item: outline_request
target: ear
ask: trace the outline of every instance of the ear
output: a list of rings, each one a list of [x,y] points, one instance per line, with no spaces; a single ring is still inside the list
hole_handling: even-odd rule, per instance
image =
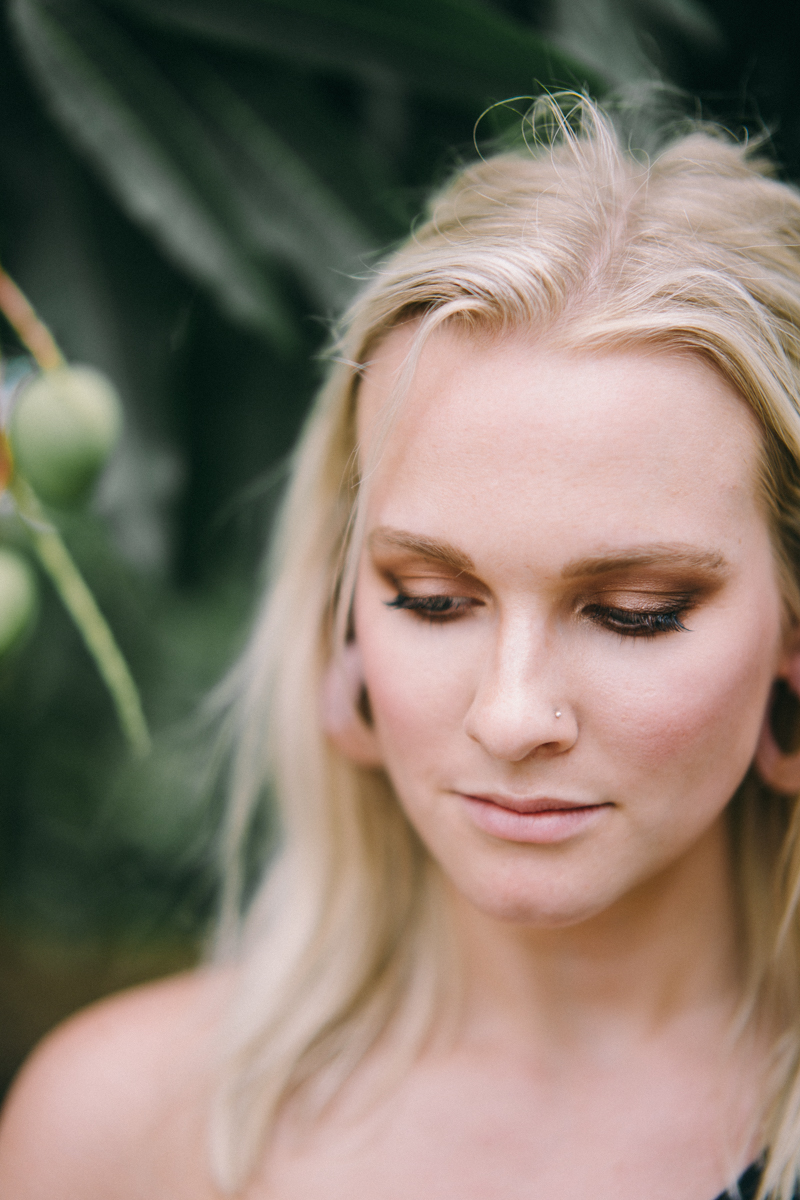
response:
[[[774,686],[755,754],[754,763],[760,777],[769,786],[780,793],[791,794],[800,792],[800,696],[800,636],[795,632],[793,643],[784,660]]]
[[[365,709],[366,694],[358,645],[350,641],[331,661],[323,678],[320,697],[321,724],[324,731],[340,752],[357,765],[367,767],[378,767],[382,765],[382,757],[374,730],[361,710]]]

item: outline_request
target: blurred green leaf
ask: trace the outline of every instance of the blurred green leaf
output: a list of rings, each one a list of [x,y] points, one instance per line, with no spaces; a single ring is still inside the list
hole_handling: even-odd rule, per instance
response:
[[[510,95],[541,90],[541,86],[572,86],[602,93],[607,86],[602,74],[548,44],[531,30],[476,0],[309,0],[173,0],[104,0],[105,6],[123,9],[153,24],[254,53],[280,54],[297,61],[369,76],[388,70],[399,73],[408,84],[427,93],[486,99],[504,99]]]
[[[659,27],[668,29],[709,50],[719,49],[722,43],[720,32],[712,16],[700,0],[550,0],[549,22],[551,38],[562,50],[596,70],[602,70],[608,81],[616,87],[643,80],[663,79],[663,63],[659,62],[658,43],[650,31]]]
[[[316,300],[328,305],[341,302],[347,283],[334,270],[348,265],[369,242],[313,173],[230,88],[199,63],[184,73],[184,92],[125,33],[90,3],[45,4],[32,0],[15,0],[12,9],[16,29],[36,78],[67,130],[101,169],[128,212],[152,230],[168,251],[195,277],[211,288],[229,314],[285,345],[294,335],[266,260],[271,254],[296,269]]]
[[[165,6],[145,0],[12,0],[10,11],[31,71],[67,132],[99,168],[127,211],[154,235],[180,265],[215,294],[224,309],[238,321],[262,331],[283,348],[292,341],[294,330],[273,271],[276,264],[286,265],[316,304],[328,311],[342,308],[373,240],[302,153],[289,144],[239,90],[237,71],[218,54],[212,65],[194,42],[149,45],[110,10],[123,9],[159,26],[194,31],[238,47],[312,61],[334,62],[374,82],[390,73],[407,85],[486,99],[543,83],[586,82],[586,73],[531,32],[472,0],[441,0],[387,4],[296,2],[182,0]],[[302,110],[294,128],[335,131],[311,88],[297,98]]]
[[[197,62],[185,74],[186,89],[196,107],[212,122],[221,155],[225,158],[237,217],[249,240],[262,254],[273,255],[292,266],[316,302],[336,311],[349,299],[354,286],[347,272],[361,267],[365,251],[371,249],[371,238],[320,179],[218,73]]]

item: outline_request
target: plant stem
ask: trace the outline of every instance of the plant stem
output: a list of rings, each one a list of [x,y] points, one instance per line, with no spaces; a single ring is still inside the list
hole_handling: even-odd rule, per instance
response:
[[[65,361],[50,331],[38,316],[25,295],[0,266],[0,309],[41,368],[46,371],[65,366]]]
[[[83,638],[112,697],[123,732],[135,754],[143,756],[150,752],[151,742],[138,691],[127,664],[105,619],[58,532],[48,519],[34,491],[22,476],[12,473],[10,485],[7,478],[13,467],[5,436],[0,431],[0,491],[5,484],[13,494],[38,556]],[[41,368],[46,372],[65,366],[66,362],[48,328],[40,319],[25,295],[0,266],[0,309]]]
[[[13,471],[12,457],[6,436],[0,428],[0,494],[5,489],[12,475]]]
[[[17,474],[11,485],[19,512],[25,521],[37,554],[79,630],[111,694],[122,729],[134,753],[143,757],[150,751],[151,743],[137,688],[124,658],[105,619],[58,532],[48,520],[37,498],[25,480]]]

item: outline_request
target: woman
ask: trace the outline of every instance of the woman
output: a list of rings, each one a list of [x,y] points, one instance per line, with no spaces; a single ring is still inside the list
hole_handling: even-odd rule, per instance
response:
[[[800,1166],[800,756],[793,743],[800,660],[800,198],[740,145],[697,131],[643,164],[622,150],[607,119],[582,101],[564,118],[565,98],[536,106],[532,126],[556,125],[554,144],[499,156],[459,172],[408,243],[379,270],[354,307],[328,382],[302,439],[274,552],[273,583],[233,687],[240,719],[229,827],[226,963],[106,1002],[59,1029],[36,1053],[13,1090],[0,1137],[0,1193],[5,1199],[247,1196],[252,1200],[554,1198],[709,1200],[727,1189],[791,1200]],[[246,844],[266,781],[280,813],[280,846],[238,936],[234,918]]]

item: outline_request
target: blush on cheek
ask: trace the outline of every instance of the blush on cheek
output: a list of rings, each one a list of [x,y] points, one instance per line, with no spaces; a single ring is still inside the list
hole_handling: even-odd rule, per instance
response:
[[[775,649],[762,638],[757,645],[737,647],[721,655],[709,646],[709,654],[694,662],[691,672],[667,674],[658,690],[623,704],[619,721],[627,726],[626,753],[631,755],[637,742],[642,765],[656,772],[682,777],[688,783],[706,777],[717,780],[721,789],[732,795],[752,761],[769,698]]]
[[[370,597],[364,588],[361,597],[363,617],[357,628],[366,685],[377,730],[380,736],[405,744],[412,753],[414,746],[461,726],[471,699],[473,685],[471,666],[474,657],[465,631],[427,626],[406,614],[380,612],[378,620],[368,619]]]
[[[407,663],[383,675],[373,675],[375,682],[371,685],[367,682],[373,716],[379,737],[398,746],[407,746],[412,753],[433,737],[440,737],[447,726],[458,722],[459,703],[453,686],[445,687],[429,672],[414,669]]]

